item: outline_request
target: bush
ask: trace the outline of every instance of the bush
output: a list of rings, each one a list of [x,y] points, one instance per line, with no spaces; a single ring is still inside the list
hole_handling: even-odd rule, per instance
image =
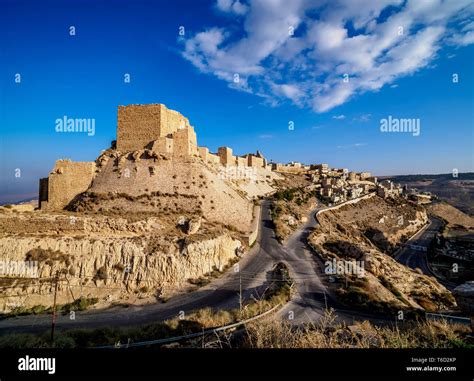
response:
[[[98,298],[85,298],[81,297],[81,298],[75,300],[74,302],[59,306],[57,310],[65,314],[70,312],[71,311],[83,311],[87,309],[98,302]]]
[[[277,200],[282,200],[291,201],[294,199],[296,190],[298,190],[295,188],[288,188],[290,189],[286,189],[278,191],[274,194],[274,198]]]

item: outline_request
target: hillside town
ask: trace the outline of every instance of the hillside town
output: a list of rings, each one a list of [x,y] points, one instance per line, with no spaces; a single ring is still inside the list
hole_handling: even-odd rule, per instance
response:
[[[402,186],[387,179],[380,180],[369,172],[356,172],[350,171],[346,168],[331,168],[327,163],[306,165],[298,162],[292,162],[287,164],[270,163],[272,170],[281,173],[290,173],[307,174],[311,179],[314,184],[314,188],[326,204],[333,205],[356,199],[372,192],[385,199],[398,196],[402,196],[419,204],[430,202],[433,196],[426,192],[420,193],[417,189]]]

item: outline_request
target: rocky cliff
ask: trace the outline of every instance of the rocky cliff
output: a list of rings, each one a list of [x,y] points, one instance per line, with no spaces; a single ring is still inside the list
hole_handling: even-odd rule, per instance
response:
[[[2,297],[0,301],[0,311],[7,312],[19,306],[26,308],[39,305],[50,306],[53,300],[54,285],[58,276],[58,304],[70,303],[79,298],[99,298],[102,304],[117,302],[135,302],[140,298],[158,298],[184,290],[189,286],[188,280],[197,278],[216,269],[222,269],[239,256],[242,250],[241,240],[222,229],[189,221],[177,221],[173,227],[169,221],[152,218],[130,222],[123,218],[98,216],[56,215],[42,213],[35,216],[17,213],[13,215],[0,214],[0,256],[2,263],[10,265],[9,270],[16,270],[11,264],[31,263],[36,266],[36,274],[12,271],[2,281]],[[186,225],[193,227],[190,232]]]

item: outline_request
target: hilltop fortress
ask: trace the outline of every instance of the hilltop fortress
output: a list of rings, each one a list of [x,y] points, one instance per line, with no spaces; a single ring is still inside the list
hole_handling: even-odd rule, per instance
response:
[[[198,147],[196,133],[186,117],[162,104],[120,106],[118,110],[117,140],[93,162],[73,162],[69,160],[58,160],[49,177],[40,180],[39,205],[41,210],[56,211],[67,209],[77,211],[139,211],[150,212],[154,211],[200,215],[211,221],[231,225],[241,231],[248,231],[253,217],[253,198],[274,191],[270,184],[278,175],[271,171],[271,167],[260,153],[235,156],[229,147],[220,147],[217,153],[211,153],[207,147]]]
[[[224,166],[240,166],[263,167],[267,165],[266,160],[260,155],[249,154],[241,157],[232,155],[232,149],[227,147],[220,147],[217,154],[210,153],[208,147],[198,147],[196,134],[188,119],[176,111],[168,109],[164,104],[152,104],[150,105],[141,105],[119,106],[118,113],[117,140],[116,144],[117,150],[123,152],[136,151],[146,148],[161,154],[170,154],[176,157],[200,156],[206,162],[220,163]]]

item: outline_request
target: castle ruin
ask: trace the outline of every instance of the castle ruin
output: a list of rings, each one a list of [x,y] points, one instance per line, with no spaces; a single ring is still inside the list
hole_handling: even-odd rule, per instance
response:
[[[47,178],[40,179],[39,188],[39,208],[45,210],[62,210],[79,194],[86,191],[91,185],[95,173],[96,167],[95,162],[73,162],[69,160],[57,160],[54,168]]]
[[[145,105],[118,106],[116,152],[121,155],[146,150],[151,151],[158,155],[163,154],[173,158],[186,158],[193,157],[202,159],[206,163],[214,166],[233,167],[253,167],[268,168],[266,160],[260,153],[241,156],[235,156],[230,147],[219,147],[217,154],[211,153],[207,147],[198,147],[196,134],[188,119],[176,111],[169,109],[164,104],[149,104]],[[39,209],[56,210],[64,209],[75,197],[89,189],[98,170],[95,162],[87,162],[77,163],[66,160],[58,160],[48,178],[40,179],[39,200]]]

